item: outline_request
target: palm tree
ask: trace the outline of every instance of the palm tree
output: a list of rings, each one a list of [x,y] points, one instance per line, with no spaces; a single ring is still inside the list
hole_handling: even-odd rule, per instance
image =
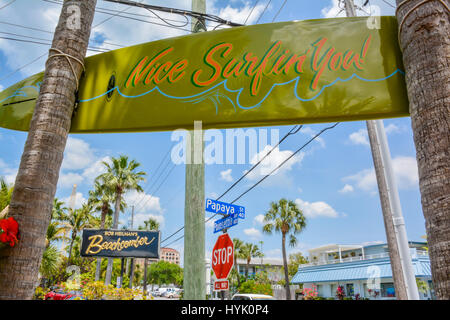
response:
[[[418,3],[414,1],[404,1],[396,0],[398,8],[396,13],[399,24],[399,38],[406,74],[405,78],[409,101],[409,106],[417,159],[421,200],[428,241],[432,275],[434,288],[438,299],[450,300],[450,252],[449,241],[450,219],[449,209],[450,177],[450,112],[449,107],[450,91],[448,85],[450,77],[450,59],[448,54],[450,34],[450,21],[448,17],[448,7],[444,5],[449,1],[430,1]]]
[[[248,276],[249,266],[252,258],[262,257],[262,253],[260,251],[258,246],[252,243],[245,243],[241,246],[240,251],[241,257],[247,261],[245,276],[248,280]]]
[[[66,238],[66,234],[69,229],[67,226],[60,226],[57,222],[53,221],[51,221],[47,229],[46,242],[46,248],[47,248],[55,241],[65,240]]]
[[[139,226],[138,229],[141,230],[147,230],[145,231],[155,230],[155,231],[159,230],[160,226],[160,225],[155,219],[149,218],[148,220],[144,221],[144,226]],[[144,262],[144,273],[143,294],[145,295],[147,291],[147,265],[148,261],[145,257]]]
[[[237,288],[241,287],[240,286],[240,275],[238,269],[238,259],[243,257],[242,252],[242,250],[244,243],[243,241],[237,238],[233,238],[234,252],[234,266],[237,276]]]
[[[101,211],[100,229],[105,229],[105,225],[107,220],[107,216],[111,216],[113,211],[111,209],[109,205],[115,201],[115,195],[113,190],[100,178],[99,178],[94,181],[94,189],[89,192],[89,198],[88,203],[93,207],[95,211]],[[97,262],[95,276],[95,281],[98,281],[100,278],[101,258],[97,258]],[[123,212],[127,204],[122,200],[120,208],[122,212]]]
[[[8,186],[8,185],[3,178],[0,178],[0,212],[2,212],[10,203],[11,198],[13,190],[13,186]]]
[[[306,219],[302,212],[293,201],[282,199],[277,202],[271,202],[269,211],[264,216],[263,233],[272,234],[273,230],[282,234],[282,251],[285,277],[286,299],[291,300],[289,285],[290,284],[288,270],[288,266],[286,252],[286,237],[289,236],[289,243],[293,248],[297,242],[295,235],[303,231],[306,226]]]
[[[115,204],[113,229],[117,229],[119,220],[120,205],[122,201],[123,194],[128,191],[135,190],[141,193],[143,190],[139,183],[144,180],[145,172],[136,172],[136,170],[140,165],[137,161],[133,160],[129,161],[127,156],[122,155],[117,158],[111,158],[111,164],[104,161],[103,164],[106,168],[106,172],[98,177],[96,180],[101,181],[105,184],[107,188],[113,190],[115,198],[114,200]],[[111,283],[112,268],[113,260],[108,258],[108,265],[105,280],[105,284],[108,285]]]
[[[82,208],[71,211],[68,220],[65,225],[71,229],[71,242],[69,247],[69,251],[68,264],[71,261],[73,245],[76,239],[78,234],[82,229],[87,228],[92,226],[90,219],[90,215],[92,211],[92,207],[87,204],[83,204]]]
[[[68,216],[67,212],[68,208],[64,206],[66,204],[62,201],[58,201],[60,200],[56,198],[55,197],[53,201],[52,216],[52,220],[59,222],[64,222],[67,220]]]
[[[17,220],[20,226],[21,240],[13,249],[3,250],[0,262],[0,299],[32,299],[38,282],[38,275],[42,257],[45,249],[45,236],[51,216],[52,204],[56,191],[64,151],[70,128],[76,100],[77,85],[84,67],[76,61],[83,61],[89,42],[91,27],[95,12],[96,0],[74,0],[63,2],[60,17],[54,33],[53,47],[70,56],[69,58],[52,50],[46,66],[45,72],[29,127],[28,134],[21,159],[9,210],[9,215]],[[76,6],[80,10],[75,14],[72,8]],[[80,27],[74,28],[74,18]]]

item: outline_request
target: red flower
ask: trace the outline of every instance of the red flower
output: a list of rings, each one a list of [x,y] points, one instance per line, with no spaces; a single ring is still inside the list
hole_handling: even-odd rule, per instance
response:
[[[7,243],[12,247],[14,246],[17,241],[18,243],[18,226],[19,228],[17,221],[12,217],[11,217],[7,219],[0,219],[0,229],[4,231],[0,234],[0,242]]]

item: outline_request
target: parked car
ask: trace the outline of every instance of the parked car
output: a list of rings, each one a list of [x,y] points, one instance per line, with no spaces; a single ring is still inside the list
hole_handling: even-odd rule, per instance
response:
[[[234,294],[231,300],[275,300],[272,296],[268,295],[258,294]]]
[[[72,294],[59,290],[54,290],[56,291],[51,291],[47,293],[44,297],[44,300],[67,300],[73,296]]]
[[[167,290],[167,291],[163,293],[163,297],[170,298],[170,299],[175,298],[180,298],[180,295],[178,290]]]

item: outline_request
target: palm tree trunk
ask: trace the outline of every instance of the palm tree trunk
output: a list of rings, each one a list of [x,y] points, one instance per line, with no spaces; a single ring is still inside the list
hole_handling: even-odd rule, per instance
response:
[[[418,167],[422,207],[425,220],[433,283],[437,298],[444,300],[450,300],[450,216],[449,212],[450,198],[450,81],[450,23],[448,11],[440,1],[429,1],[419,6],[406,18],[400,33],[401,46],[406,74],[406,80]],[[403,2],[397,13],[397,17],[400,23],[409,11],[421,1],[415,0],[406,2],[397,0],[397,5]]]
[[[109,207],[108,209],[108,206],[103,205],[101,215],[101,229],[104,229],[105,225],[106,217]],[[101,258],[97,258],[97,261],[95,275],[95,281],[99,281],[100,279],[101,263],[102,259]]]
[[[39,267],[45,247],[45,234],[51,218],[52,207],[65,147],[75,103],[76,82],[80,78],[82,71],[82,66],[70,57],[75,76],[65,57],[54,57],[48,61],[33,115],[15,183],[10,208],[10,216],[14,217],[19,223],[21,238],[19,244],[12,248],[0,251],[0,299],[32,299],[38,280]],[[64,2],[58,24],[55,31],[52,46],[82,61],[86,53],[96,4],[96,0],[75,0]],[[71,10],[70,6],[79,8],[79,12]],[[74,25],[71,21],[79,22]]]
[[[116,199],[115,204],[114,220],[113,225],[113,229],[117,229],[118,228],[121,198],[121,192],[117,191]],[[113,265],[113,260],[112,258],[108,258],[108,263],[105,278],[105,285],[107,285],[111,284],[111,280]]]
[[[143,294],[146,295],[147,291],[147,260],[145,257],[144,262],[144,271],[143,288]]]
[[[291,300],[290,290],[290,286],[288,270],[287,260],[286,251],[286,246],[285,248],[286,242],[286,235],[284,232],[282,235],[282,250],[283,260],[285,279],[286,299],[289,300]]]

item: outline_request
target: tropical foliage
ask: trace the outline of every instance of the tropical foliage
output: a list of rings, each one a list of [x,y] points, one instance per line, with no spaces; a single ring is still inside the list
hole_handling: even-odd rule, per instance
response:
[[[290,200],[282,199],[277,202],[272,202],[269,209],[264,216],[263,232],[271,235],[274,231],[282,234],[282,252],[285,278],[286,296],[289,301],[291,298],[289,286],[289,277],[286,250],[286,238],[289,237],[289,245],[294,248],[297,243],[296,235],[302,232],[306,226],[306,219],[301,210],[297,206],[295,202]]]

